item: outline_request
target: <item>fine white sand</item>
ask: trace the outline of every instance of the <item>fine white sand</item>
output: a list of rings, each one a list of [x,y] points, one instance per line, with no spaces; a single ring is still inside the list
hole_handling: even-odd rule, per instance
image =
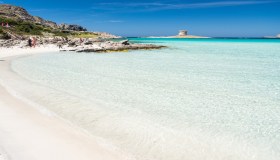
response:
[[[44,114],[37,109],[11,95],[5,86],[1,82],[2,79],[10,79],[6,77],[2,78],[1,71],[9,69],[9,61],[12,59],[11,56],[25,55],[45,52],[58,51],[57,47],[51,46],[47,47],[43,47],[32,49],[6,49],[0,48],[0,160],[5,160],[9,159],[16,160],[108,160],[127,159],[123,154],[107,147],[101,144],[97,138],[90,135],[78,128],[71,125],[65,121],[53,115]]]
[[[48,52],[52,52],[59,51],[58,47],[57,47],[54,45],[47,45],[43,46],[39,46],[35,48],[20,48],[16,47],[12,48],[0,48],[0,58],[12,56],[22,55],[26,55],[39,53]]]

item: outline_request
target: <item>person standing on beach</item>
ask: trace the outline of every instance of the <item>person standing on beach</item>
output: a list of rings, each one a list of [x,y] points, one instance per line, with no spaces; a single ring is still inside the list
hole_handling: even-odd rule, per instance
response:
[[[62,47],[62,43],[64,42],[58,42],[57,44],[60,50]]]
[[[83,39],[81,37],[80,39],[80,44],[84,43],[83,42]]]
[[[28,40],[28,45],[31,49],[32,45],[32,41],[30,37]]]
[[[34,37],[33,36],[32,43],[33,48],[35,48],[36,47],[37,39]]]

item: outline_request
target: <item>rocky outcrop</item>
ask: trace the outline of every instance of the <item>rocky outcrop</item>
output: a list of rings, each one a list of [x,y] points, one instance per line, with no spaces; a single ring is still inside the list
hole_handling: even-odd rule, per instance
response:
[[[57,28],[57,24],[54,22],[42,19],[42,18],[30,15],[24,8],[11,5],[5,4],[4,5],[0,5],[0,15],[4,17],[9,18],[25,21],[27,21],[39,24],[50,27],[55,28]]]
[[[129,40],[124,40],[120,42],[121,44],[126,45],[130,45]]]
[[[27,41],[15,40],[0,40],[0,47],[10,48],[16,46],[20,48],[26,47],[27,45]]]
[[[53,28],[58,28],[58,25],[54,22],[42,19],[41,17],[33,16],[34,20],[35,23],[40,24],[44,26],[47,26]]]
[[[0,15],[10,18],[16,18],[21,20],[30,21],[34,21],[34,17],[28,14],[28,12],[23,8],[15,6],[4,4],[2,5],[0,5]]]
[[[64,24],[60,24],[58,27],[63,30],[79,31],[87,31],[87,29],[79,25]]]
[[[89,43],[88,41],[81,43],[77,41],[72,41],[67,44],[69,45],[64,46],[62,50],[61,48],[61,51],[66,51],[85,52],[104,52],[121,51],[132,50],[151,49],[158,49],[163,48],[166,46],[161,46],[149,44],[133,44],[126,40],[127,41],[115,42],[110,41],[100,42],[91,42]]]
[[[64,24],[58,25],[54,22],[47,20],[44,19],[40,17],[30,15],[24,8],[6,4],[2,4],[4,5],[0,5],[0,16],[7,17],[5,18],[10,18],[24,21],[28,21],[33,23],[40,24],[44,26],[47,26],[55,29],[59,29],[75,31],[87,31],[87,29],[79,25],[71,24]]]

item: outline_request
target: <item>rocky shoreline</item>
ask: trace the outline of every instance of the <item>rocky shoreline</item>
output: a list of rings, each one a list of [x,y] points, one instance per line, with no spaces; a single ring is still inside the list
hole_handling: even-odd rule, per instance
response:
[[[158,49],[163,48],[166,46],[161,46],[149,44],[135,44],[131,43],[127,40],[123,40],[125,41],[115,42],[111,41],[99,42],[88,41],[79,45],[71,46],[67,45],[63,47],[62,48],[60,51],[66,51],[85,52],[107,52],[120,51],[135,50],[139,50],[144,49],[142,50],[153,49]]]
[[[55,45],[62,51],[85,52],[112,52],[134,50],[140,50],[159,49],[164,48],[167,46],[162,46],[150,44],[146,44],[130,43],[129,40],[125,40],[119,41],[107,39],[82,39],[76,38],[69,40],[61,37],[58,37],[54,38],[38,38],[37,40],[37,44],[38,46],[51,45]],[[0,48],[29,48],[27,40],[13,40],[9,39],[11,40],[0,40]]]

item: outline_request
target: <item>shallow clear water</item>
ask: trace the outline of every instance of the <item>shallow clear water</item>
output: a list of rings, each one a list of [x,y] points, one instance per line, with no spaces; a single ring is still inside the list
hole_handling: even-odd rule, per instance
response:
[[[159,160],[180,160],[185,159],[194,160],[211,159],[220,160],[229,159],[233,160],[266,159],[275,160],[280,158],[280,40],[244,39],[143,39],[130,39],[135,42],[150,43],[165,45],[169,47],[161,50],[120,52],[107,54],[65,53],[51,53],[32,56],[14,60],[11,68],[20,75],[34,83],[44,86],[51,91],[45,92],[34,92],[35,88],[18,88],[32,99],[87,130],[94,135],[103,138],[122,151],[132,154],[136,159]]]

